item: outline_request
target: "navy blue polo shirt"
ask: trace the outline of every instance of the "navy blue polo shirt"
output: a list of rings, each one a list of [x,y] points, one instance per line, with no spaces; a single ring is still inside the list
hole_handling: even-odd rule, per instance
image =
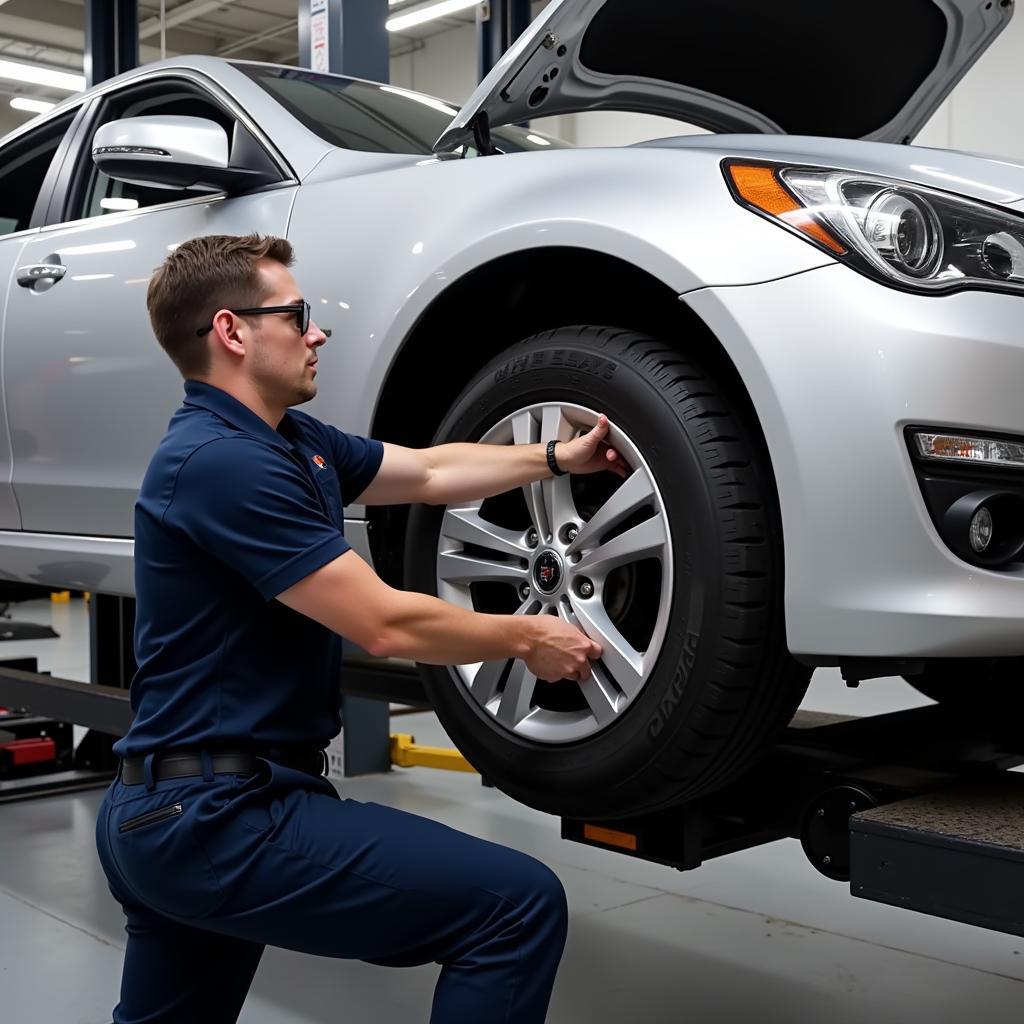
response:
[[[300,411],[289,410],[276,431],[237,399],[209,384],[187,380],[184,404],[176,413],[146,472],[135,508],[136,659],[139,668],[130,685],[134,724],[113,749],[123,758],[169,747],[264,748],[325,743],[340,730],[341,637],[273,598],[350,549],[344,537],[343,508],[367,488],[384,456],[382,443],[344,433]]]

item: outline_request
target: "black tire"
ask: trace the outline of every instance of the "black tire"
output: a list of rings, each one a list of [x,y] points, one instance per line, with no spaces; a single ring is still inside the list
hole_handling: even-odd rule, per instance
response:
[[[1006,715],[1019,715],[1024,709],[1024,658],[971,658],[937,659],[927,662],[922,673],[903,677],[918,691],[940,704],[975,718],[1001,718]]]
[[[541,402],[573,403],[605,414],[635,442],[657,484],[671,529],[673,563],[670,623],[659,655],[641,691],[609,727],[576,743],[535,743],[501,727],[472,696],[453,669],[421,666],[427,692],[452,740],[484,777],[521,802],[565,817],[609,819],[657,809],[717,788],[744,771],[789,720],[805,692],[811,671],[792,659],[784,636],[782,540],[772,474],[758,434],[711,375],[675,349],[648,336],[611,328],[571,327],[535,336],[506,351],[478,374],[460,396],[436,434],[435,443],[476,440],[514,411]],[[410,589],[436,594],[438,541],[445,509],[419,505],[412,510],[407,533],[406,582]],[[572,487],[595,485],[577,476]]]

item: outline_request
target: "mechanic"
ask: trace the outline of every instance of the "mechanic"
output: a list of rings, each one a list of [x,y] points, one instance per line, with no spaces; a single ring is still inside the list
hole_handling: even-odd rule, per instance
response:
[[[530,857],[389,807],[342,798],[323,776],[323,747],[339,732],[342,635],[372,654],[447,665],[520,657],[540,680],[585,679],[601,647],[557,616],[486,615],[386,585],[344,540],[344,504],[444,503],[490,496],[558,473],[626,472],[623,460],[608,444],[605,417],[588,433],[556,446],[451,444],[416,450],[349,435],[291,408],[315,397],[317,356],[326,339],[291,275],[292,245],[279,237],[210,235],[178,245],[150,280],[147,302],[155,336],[185,378],[185,396],[147,470],[135,508],[136,674],[131,685],[133,726],[115,746],[122,765],[100,808],[96,843],[113,895],[124,907],[128,937],[116,1024],[236,1021],[265,945],[392,966],[442,964],[434,995],[432,1022],[542,1022],[567,934],[566,897],[554,873]]]

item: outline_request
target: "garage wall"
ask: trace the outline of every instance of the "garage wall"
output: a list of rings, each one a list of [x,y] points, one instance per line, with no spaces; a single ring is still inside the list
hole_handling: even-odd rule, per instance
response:
[[[1024,106],[1019,99],[1024,92],[1024,14],[1019,9],[1008,27],[963,79],[916,140],[917,144],[992,154],[1024,161]]]
[[[423,48],[399,57],[393,57],[390,63],[391,84],[402,88],[413,89],[460,104],[468,98],[476,87],[476,30],[474,24],[430,37]]]

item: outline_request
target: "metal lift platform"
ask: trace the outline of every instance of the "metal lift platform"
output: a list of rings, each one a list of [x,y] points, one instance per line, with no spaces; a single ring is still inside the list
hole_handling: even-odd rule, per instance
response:
[[[1024,934],[1024,775],[1008,770],[1024,763],[1024,736],[1016,722],[1001,726],[937,706],[856,719],[800,711],[775,747],[752,770],[721,791],[656,813],[617,821],[562,820],[563,838],[688,871],[707,860],[784,838],[798,838],[813,866],[832,879],[848,882],[853,896],[1007,933]]]

